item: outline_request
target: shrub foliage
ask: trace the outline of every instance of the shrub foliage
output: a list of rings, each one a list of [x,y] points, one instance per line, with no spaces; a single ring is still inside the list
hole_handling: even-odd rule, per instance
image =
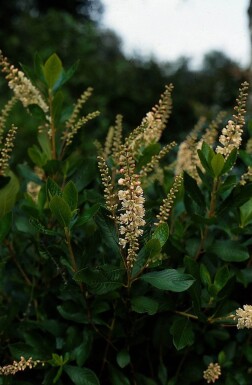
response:
[[[74,75],[76,64],[66,71],[55,53],[44,63],[36,55],[33,69],[24,68],[24,72],[13,67],[1,53],[0,66],[14,97],[2,108],[0,120],[0,216],[1,265],[0,320],[1,355],[0,384],[87,385],[159,385],[217,383],[226,385],[251,384],[252,351],[248,329],[252,327],[252,309],[249,291],[252,282],[251,253],[252,206],[251,138],[245,143],[242,136],[245,125],[245,109],[248,84],[244,82],[239,90],[233,116],[228,118],[222,112],[211,123],[202,118],[176,150],[176,143],[160,144],[172,110],[172,84],[166,87],[158,102],[131,133],[124,137],[122,116],[118,114],[103,143],[97,142],[84,152],[78,144],[78,132],[87,124],[86,132],[95,124],[96,111],[82,115],[93,89],[87,89],[72,108],[64,105],[62,86]],[[28,150],[30,161],[18,164],[12,161],[16,148],[21,145],[15,137],[24,128],[12,125],[12,112],[16,103],[23,105],[37,130],[37,140]]]

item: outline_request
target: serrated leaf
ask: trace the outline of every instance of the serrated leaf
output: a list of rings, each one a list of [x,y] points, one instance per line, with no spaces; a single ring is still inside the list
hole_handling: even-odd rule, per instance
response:
[[[105,294],[112,291],[117,289],[123,285],[123,277],[125,270],[121,268],[114,267],[110,265],[105,265],[98,268],[85,268],[80,270],[74,274],[74,279],[79,282],[82,282],[88,285],[90,290],[96,294],[100,295]]]
[[[48,58],[43,67],[43,73],[47,84],[50,89],[53,89],[60,80],[62,76],[63,70],[62,62],[61,61],[58,56],[54,53]]]
[[[49,199],[50,199],[55,196],[62,196],[62,192],[60,188],[57,183],[52,180],[49,176],[46,183],[46,188]]]
[[[50,200],[49,206],[52,213],[58,221],[64,228],[69,226],[70,223],[72,218],[72,214],[71,210],[69,206],[65,201],[64,199],[56,195]]]
[[[158,310],[159,305],[157,301],[151,298],[144,296],[139,296],[131,299],[131,304],[132,310],[136,312],[137,313],[147,313],[150,315],[155,315]]]
[[[218,240],[214,242],[214,244],[207,248],[207,252],[215,254],[218,257],[224,261],[229,262],[241,262],[246,260],[249,259],[249,253],[246,247],[242,245],[238,242],[230,240]]]
[[[160,240],[159,241],[162,248],[168,239],[169,237],[169,227],[167,223],[161,223],[156,227],[154,232],[152,236],[153,240],[154,239]]]
[[[192,329],[192,325],[189,319],[187,318],[176,318],[173,322],[173,323],[170,329],[171,334],[173,337],[173,343],[176,349],[180,350],[187,346],[191,346],[193,344],[194,340],[194,334]]]
[[[125,348],[117,353],[116,360],[120,368],[123,368],[127,366],[130,362],[130,355],[129,353]]]
[[[9,171],[8,172],[6,176],[11,178],[10,179],[6,185],[3,186],[5,187],[0,188],[0,218],[4,217],[8,212],[10,212],[15,204],[17,194],[19,190],[19,182],[17,178],[14,174],[13,172]]]
[[[57,233],[57,232],[46,228],[37,218],[31,217],[30,217],[29,221],[37,231],[44,234],[53,236],[58,234]]]
[[[67,203],[72,211],[76,209],[77,208],[78,198],[78,192],[76,188],[74,183],[71,181],[69,181],[64,188],[62,195],[62,197]]]
[[[75,385],[100,385],[99,379],[98,378],[95,373],[91,370],[86,368],[82,368],[69,365],[64,365],[64,370]]]
[[[152,272],[142,275],[140,279],[148,283],[157,288],[162,290],[166,290],[176,292],[181,292],[186,290],[195,282],[192,276],[188,274],[181,273],[174,269],[165,269],[167,270],[156,271]]]

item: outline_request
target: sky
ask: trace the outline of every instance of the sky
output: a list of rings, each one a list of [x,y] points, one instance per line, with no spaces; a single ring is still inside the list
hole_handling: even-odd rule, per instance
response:
[[[250,59],[250,50],[247,11],[249,0],[102,0],[105,10],[102,21],[103,27],[113,29],[123,41],[122,48],[126,55],[130,56],[134,55],[142,57],[153,57],[161,61],[173,61],[183,56],[192,58],[191,64],[194,68],[200,66],[204,54],[212,50],[217,50],[223,52],[243,66],[248,66]]]

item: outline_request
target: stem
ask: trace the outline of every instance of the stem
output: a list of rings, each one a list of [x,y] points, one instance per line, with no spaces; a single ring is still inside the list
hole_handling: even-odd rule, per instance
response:
[[[69,228],[65,227],[65,233],[66,241],[69,253],[72,266],[72,269],[75,274],[77,271],[77,266],[76,261],[71,244],[71,240]]]
[[[5,243],[15,264],[25,281],[28,286],[32,286],[33,285],[31,281],[23,269],[16,257],[14,249],[12,244],[7,240],[6,239]]]
[[[216,204],[217,198],[217,194],[219,189],[220,183],[220,178],[218,177],[216,178],[214,178],[212,192],[211,191],[211,196],[210,205],[208,213],[208,219],[209,219],[215,216]],[[207,224],[204,228],[204,231],[202,232],[201,241],[199,247],[195,256],[195,260],[197,260],[199,257],[204,247],[205,241],[207,237],[208,233],[208,226]]]
[[[198,317],[189,313],[179,311],[175,311],[175,313],[186,317],[189,318],[190,318],[198,320]]]

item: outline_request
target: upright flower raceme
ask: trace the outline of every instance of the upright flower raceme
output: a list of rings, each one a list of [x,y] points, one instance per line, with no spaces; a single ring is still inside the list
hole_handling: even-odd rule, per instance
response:
[[[222,129],[222,133],[219,138],[219,141],[222,146],[218,145],[216,149],[216,153],[221,153],[226,159],[233,149],[239,149],[242,139],[243,127],[245,123],[244,116],[246,112],[245,108],[247,97],[248,82],[244,82],[239,90],[239,95],[237,99],[237,105],[234,109],[235,113],[233,116],[233,120],[229,120],[227,125]]]
[[[121,168],[119,172],[123,176],[118,180],[118,184],[121,188],[118,192],[118,198],[121,204],[121,213],[118,218],[120,236],[119,241],[120,245],[124,248],[128,247],[127,252],[126,263],[128,268],[132,268],[139,248],[139,238],[143,233],[141,227],[145,225],[144,215],[145,215],[143,191],[139,177],[139,175],[135,174],[135,162],[130,152],[124,147],[119,159]]]
[[[25,75],[24,73],[13,66],[9,64],[8,60],[5,57],[4,58],[0,50],[0,65],[2,68],[2,72],[7,73],[6,77],[9,86],[13,91],[16,98],[21,101],[24,107],[27,107],[32,104],[36,104],[46,113],[48,112],[49,108],[39,91],[31,82]]]

